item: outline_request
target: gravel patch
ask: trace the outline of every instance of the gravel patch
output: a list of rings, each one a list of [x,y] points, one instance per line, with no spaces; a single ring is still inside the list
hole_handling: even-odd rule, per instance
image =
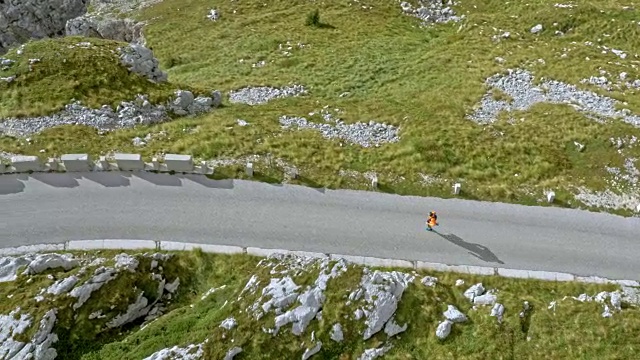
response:
[[[265,86],[261,87],[247,87],[237,90],[229,92],[229,99],[231,103],[239,103],[251,105],[257,105],[264,104],[275,99],[300,96],[308,93],[304,86],[300,85],[294,85],[289,87],[277,88],[269,87]]]
[[[170,114],[181,116],[187,115],[189,116],[201,114],[210,111],[221,104],[215,99],[219,98],[218,92],[214,91],[211,97],[194,97],[190,91],[177,90],[174,97],[167,105],[161,104],[154,105],[149,102],[146,95],[138,95],[134,101],[122,101],[114,111],[110,106],[106,105],[96,109],[85,107],[79,100],[65,106],[64,110],[56,114],[38,117],[6,118],[0,122],[0,135],[23,137],[54,127],[64,125],[79,125],[90,126],[102,131],[109,131],[124,128],[129,128],[139,125],[147,125],[165,122],[171,120]]]
[[[399,1],[402,9],[404,13],[416,17],[422,21],[424,26],[435,24],[439,24],[453,22],[458,22],[466,17],[464,15],[460,16],[457,16],[451,7],[458,4],[450,0],[445,3],[440,0],[418,0],[417,5],[413,5],[409,2],[405,1]]]
[[[534,77],[529,71],[520,69],[509,69],[508,74],[497,74],[488,78],[485,83],[490,87],[499,89],[507,95],[511,97],[511,101],[493,99],[491,92],[484,95],[477,110],[466,118],[481,124],[493,123],[501,111],[524,111],[539,103],[565,104],[573,106],[577,110],[585,113],[588,117],[600,120],[607,118],[620,119],[636,127],[640,127],[640,116],[632,114],[629,109],[619,110],[615,108],[621,103],[614,99],[588,91],[580,90],[575,86],[558,81],[541,79],[543,82],[537,86],[533,84]]]
[[[350,143],[359,145],[363,147],[378,147],[383,144],[388,143],[394,143],[399,141],[398,128],[393,126],[371,121],[367,123],[358,122],[353,124],[347,124],[339,119],[334,119],[329,115],[324,115],[325,123],[316,123],[309,121],[303,117],[285,116],[280,117],[279,121],[283,128],[297,127],[299,129],[312,129],[320,131],[325,139],[342,139]]]
[[[575,195],[575,199],[583,203],[588,206],[593,207],[616,210],[626,209],[627,210],[636,210],[640,202],[640,197],[630,194],[617,194],[609,190],[599,192],[591,191],[585,188],[580,188],[578,193]]]

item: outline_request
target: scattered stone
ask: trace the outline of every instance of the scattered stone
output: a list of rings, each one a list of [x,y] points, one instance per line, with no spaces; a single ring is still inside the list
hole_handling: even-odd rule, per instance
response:
[[[477,283],[469,288],[464,292],[464,296],[472,302],[473,302],[475,297],[479,296],[484,294],[485,290],[482,284],[483,283]]]
[[[489,77],[485,83],[491,87],[499,89],[511,98],[511,101],[495,100],[490,93],[484,95],[478,108],[473,114],[466,117],[480,124],[485,124],[494,122],[501,111],[525,111],[534,105],[539,103],[564,104],[569,105],[595,119],[602,118],[613,118],[620,119],[636,127],[640,127],[640,116],[631,114],[630,109],[616,109],[621,104],[617,100],[588,91],[579,90],[575,85],[569,85],[558,81],[541,79],[542,83],[538,85],[533,84],[534,76],[528,71],[519,69],[513,70],[509,68],[508,75],[499,74]]]
[[[504,311],[505,309],[503,305],[499,303],[495,303],[491,311],[491,312],[490,316],[495,317],[497,318],[499,323],[501,323],[503,318]]]
[[[574,198],[587,206],[600,208],[611,209],[615,210],[620,209],[635,210],[640,202],[640,197],[630,194],[617,194],[608,189],[602,192],[591,191],[583,187],[578,189],[578,193],[574,195]]]
[[[610,310],[609,306],[605,304],[604,307],[603,314],[602,312],[602,317],[607,318],[614,316]]]
[[[532,34],[536,34],[540,33],[543,29],[543,26],[540,24],[538,24],[536,25],[530,29],[530,31]]]
[[[341,325],[340,323],[337,323],[333,325],[330,336],[332,340],[338,342],[342,342],[344,338],[344,336]]]
[[[204,348],[203,350],[204,343],[194,345],[189,345],[183,348],[177,346],[167,349],[163,349],[142,360],[202,360],[204,356]],[[233,357],[229,358],[230,359],[234,358]]]
[[[640,287],[622,286],[622,302],[626,303],[633,306],[640,306]]]
[[[240,119],[237,119],[236,121],[239,126],[243,127],[248,125],[248,122],[244,120]]]
[[[439,323],[436,330],[436,335],[439,339],[443,340],[447,338],[450,334],[453,323],[453,322],[447,319]]]
[[[493,305],[495,304],[497,300],[497,296],[491,293],[487,293],[479,296],[474,297],[473,302],[476,305]]]
[[[238,347],[234,347],[228,351],[225,356],[224,360],[232,360],[235,356],[239,354],[243,351],[242,348]]]
[[[279,89],[265,86],[261,87],[247,87],[234,91],[230,91],[229,98],[231,103],[239,103],[251,105],[255,105],[264,104],[272,100],[281,98],[292,97],[297,97],[301,95],[307,94],[307,90],[301,85],[292,85],[294,86],[284,87]]]
[[[42,272],[49,269],[62,268],[67,271],[79,265],[79,263],[77,260],[73,259],[73,255],[69,254],[59,255],[61,254],[52,253],[50,254],[36,254],[34,259],[28,264],[24,274],[30,275],[34,275]]]
[[[279,120],[283,128],[297,127],[299,129],[310,129],[319,130],[325,139],[342,139],[354,144],[366,147],[379,146],[386,143],[395,143],[399,141],[398,128],[391,125],[382,124],[371,121],[367,123],[358,122],[354,124],[347,124],[340,120],[336,120],[334,125],[326,123],[324,124],[319,124],[309,121],[304,117],[281,116]]]
[[[391,318],[386,324],[384,330],[385,333],[389,338],[394,336],[407,330],[408,326],[408,323],[406,323],[402,326],[401,326],[395,322],[394,318]]]
[[[168,283],[164,285],[164,289],[168,292],[172,294],[174,294],[177,290],[178,287],[180,283],[180,279],[178,276],[172,283]]]
[[[221,325],[219,326],[227,330],[230,330],[237,326],[237,322],[236,322],[235,318],[231,317],[222,321]]]
[[[580,152],[584,151],[585,147],[586,146],[582,144],[575,141],[574,140],[574,145],[575,145],[578,151],[579,152]]]
[[[54,295],[59,295],[67,293],[79,282],[79,278],[74,275],[64,279],[58,280],[47,289],[47,293]]]
[[[220,17],[220,15],[218,11],[214,9],[211,9],[209,13],[206,17],[210,20],[213,21],[217,21]]]
[[[17,272],[20,267],[29,265],[32,259],[28,257],[0,257],[0,282],[6,282],[15,281],[17,278]]]
[[[391,348],[390,346],[383,346],[385,347],[370,349],[366,349],[362,355],[357,359],[359,360],[374,360],[385,355]]]
[[[154,56],[151,50],[139,44],[131,44],[125,47],[118,48],[120,55],[121,62],[131,71],[147,78],[152,82],[161,83],[168,81],[167,74],[160,70],[158,61]]]
[[[443,314],[447,320],[457,323],[462,323],[467,321],[467,317],[461,312],[453,305],[448,305],[447,309]]]
[[[451,1],[447,2],[445,6],[445,1],[435,0],[418,0],[418,7],[414,8],[408,1],[401,1],[401,7],[403,12],[422,20],[424,26],[428,26],[432,24],[440,24],[452,22],[458,22],[466,17],[463,15],[458,17],[450,6],[454,3]]]
[[[322,342],[318,341],[316,344],[313,348],[307,349],[305,351],[302,356],[302,360],[306,360],[310,358],[312,356],[316,354],[321,350]]]
[[[456,279],[455,286],[457,287],[461,286],[465,284],[464,280],[460,279],[458,279],[457,281]]]
[[[438,278],[429,276],[425,276],[421,281],[422,284],[429,287],[433,287],[437,284],[438,280]]]
[[[92,278],[82,285],[73,289],[69,294],[70,296],[78,299],[76,303],[72,306],[73,310],[76,310],[82,306],[90,297],[91,293],[101,288],[103,285],[112,280],[115,279],[117,271],[112,268],[101,267],[96,269]]]
[[[139,262],[136,258],[126,253],[122,253],[115,256],[114,260],[116,269],[125,269],[130,272],[135,273],[137,268],[138,268]]]
[[[610,302],[614,310],[619,311],[623,310],[622,309],[622,296],[620,292],[616,291],[610,293]]]

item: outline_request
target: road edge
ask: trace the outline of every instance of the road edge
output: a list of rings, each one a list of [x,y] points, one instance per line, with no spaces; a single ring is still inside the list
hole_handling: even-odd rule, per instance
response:
[[[322,253],[268,248],[205,244],[171,241],[163,241],[131,239],[100,239],[96,240],[72,240],[62,243],[25,245],[16,247],[0,248],[0,256],[17,256],[32,253],[73,250],[144,250],[185,251],[200,249],[206,253],[229,254],[245,254],[260,257],[266,257],[276,254],[288,254],[318,258],[341,259],[354,264],[373,267],[385,267],[408,268],[415,270],[426,270],[488,276],[496,276],[508,278],[533,279],[546,281],[573,282],[603,284],[615,284],[625,286],[640,287],[640,282],[635,280],[622,280],[612,279],[596,276],[581,276],[569,273],[479,266],[467,265],[454,265],[430,262],[351,255]]]

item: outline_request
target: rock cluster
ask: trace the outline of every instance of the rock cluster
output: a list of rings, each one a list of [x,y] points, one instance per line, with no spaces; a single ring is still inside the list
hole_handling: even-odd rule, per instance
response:
[[[418,18],[426,25],[438,23],[458,22],[466,16],[457,16],[451,7],[456,5],[452,0],[448,0],[446,3],[441,0],[418,0],[418,6],[416,7],[406,1],[401,1],[402,11]]]
[[[139,44],[131,44],[125,47],[118,48],[121,62],[131,71],[147,78],[153,82],[160,83],[168,81],[167,74],[160,69],[158,60],[154,56],[151,50]]]
[[[255,105],[264,104],[274,99],[290,97],[295,97],[306,94],[308,93],[304,86],[300,85],[291,86],[280,88],[275,88],[266,86],[258,87],[246,87],[230,92],[229,97],[229,101],[232,103],[239,103],[251,105]]]
[[[479,107],[474,113],[467,116],[467,118],[481,124],[493,123],[501,111],[524,111],[539,103],[567,104],[582,112],[588,117],[605,118],[618,118],[636,127],[640,127],[640,116],[632,114],[629,109],[617,109],[622,104],[613,98],[602,96],[590,91],[579,90],[576,86],[553,80],[545,80],[539,85],[533,85],[534,76],[528,71],[519,69],[514,70],[509,69],[508,74],[497,74],[488,78],[485,83],[490,87],[498,89],[510,97],[511,101],[494,99],[491,93],[485,94],[482,99]]]
[[[363,298],[365,304],[357,312],[362,315],[357,315],[356,319],[364,314],[366,327],[362,339],[367,340],[384,328],[389,337],[393,336],[407,329],[407,324],[400,326],[392,319],[397,309],[400,300],[405,290],[414,279],[414,276],[396,271],[388,272],[377,271],[372,272],[365,268],[363,276],[361,280],[360,288],[350,293],[349,297],[349,301],[355,302]]]
[[[38,39],[63,35],[66,21],[84,14],[87,10],[88,0],[49,0],[45,1],[33,0],[22,0],[18,1],[0,1],[0,54],[4,53],[12,46],[25,42],[31,38]]]
[[[82,105],[79,101],[75,101],[65,106],[64,110],[56,114],[38,117],[16,118],[5,118],[0,123],[0,134],[19,137],[27,136],[54,127],[62,125],[79,125],[90,126],[102,131],[108,131],[123,128],[160,123],[171,119],[170,114],[182,116],[187,115],[196,115],[210,111],[220,105],[221,95],[219,91],[213,91],[211,97],[196,97],[189,91],[177,90],[174,97],[165,105],[161,104],[155,105],[151,104],[146,95],[138,95],[135,101],[122,101],[114,111],[110,106],[105,105],[97,109],[93,109]]]
[[[127,19],[95,16],[95,15],[85,15],[74,18],[67,21],[65,27],[65,34],[68,36],[79,36],[100,38],[126,42],[144,45],[145,41],[142,31],[145,24],[131,19]]]

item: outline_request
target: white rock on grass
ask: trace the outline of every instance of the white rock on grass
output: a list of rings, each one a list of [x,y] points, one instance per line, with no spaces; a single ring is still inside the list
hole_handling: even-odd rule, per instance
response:
[[[243,351],[242,348],[238,347],[232,347],[225,355],[224,360],[230,360],[234,359],[235,356],[239,354]]]
[[[402,326],[396,323],[394,318],[391,318],[386,324],[384,330],[385,334],[389,337],[392,337],[407,330],[408,326],[407,322]]]
[[[302,360],[306,360],[308,359],[319,352],[320,351],[322,346],[322,342],[318,341],[315,346],[309,349],[306,349],[302,356]]]
[[[220,327],[226,329],[226,330],[230,330],[237,326],[237,323],[235,319],[236,318],[230,317],[221,322]]]
[[[0,282],[6,282],[15,281],[17,278],[17,272],[20,267],[28,265],[30,263],[30,259],[26,257],[0,257]]]
[[[327,260],[323,260],[321,264],[321,268],[318,276],[313,285],[297,297],[297,299],[300,305],[293,309],[288,311],[281,315],[276,316],[275,322],[276,332],[283,326],[292,323],[292,331],[294,335],[301,335],[309,324],[316,316],[322,307],[325,299],[324,290],[326,290],[327,282],[331,279],[339,276],[346,271],[346,265],[344,261],[337,262],[329,272]]]
[[[53,253],[49,254],[37,254],[33,260],[28,264],[24,274],[31,275],[37,274],[50,269],[62,268],[67,271],[79,265],[79,260],[73,259],[73,255],[69,254],[60,254]]]
[[[622,286],[622,300],[623,302],[633,306],[640,306],[640,287]]]
[[[374,360],[383,356],[392,348],[389,346],[385,346],[380,348],[366,349],[362,355],[357,359],[359,360]]]
[[[174,293],[176,292],[179,286],[180,282],[180,278],[178,276],[172,283],[168,283],[164,285],[164,289],[168,292],[173,294]]]
[[[476,305],[491,305],[495,304],[497,300],[497,296],[491,293],[487,293],[482,295],[474,297],[472,302]]]
[[[543,30],[543,26],[540,24],[538,24],[536,25],[530,29],[530,32],[534,34],[538,34],[539,33]]]
[[[333,341],[340,342],[344,341],[344,335],[342,329],[341,323],[337,323],[332,326],[330,337]]]
[[[602,312],[602,317],[607,318],[612,317],[613,315],[608,305],[605,304],[604,307],[603,314]]]
[[[403,12],[411,15],[423,21],[423,26],[428,26],[434,24],[440,24],[452,22],[457,22],[465,18],[465,15],[457,16],[451,7],[452,3],[451,2],[445,3],[444,1],[424,0],[418,0],[418,7],[414,8],[408,1],[399,1]]]
[[[46,293],[54,295],[59,295],[64,294],[68,292],[79,282],[79,278],[74,275],[63,279],[59,280],[55,282],[55,283],[48,287]]]
[[[465,284],[464,280],[460,279],[458,279],[457,281],[456,279],[455,286],[457,287],[461,286]]]
[[[621,305],[622,307],[622,296],[620,292],[616,291],[610,293],[610,302],[614,310],[618,311],[622,311]]]
[[[421,281],[422,284],[429,287],[433,287],[437,284],[438,280],[438,278],[429,276],[425,276]]]
[[[436,329],[436,335],[439,339],[443,340],[447,338],[450,334],[453,323],[453,322],[449,320],[445,320],[441,322],[440,322]]]
[[[365,305],[364,313],[366,317],[365,323],[366,327],[362,337],[365,341],[381,330],[393,315],[397,309],[398,304],[406,288],[415,278],[411,275],[395,271],[391,272],[383,272],[377,270],[373,272],[364,272],[360,285],[363,290]]]
[[[484,294],[485,290],[482,284],[483,283],[477,283],[469,288],[464,292],[464,296],[472,302],[473,302],[475,297],[479,296]]]
[[[90,297],[93,292],[99,289],[108,282],[116,278],[117,271],[111,268],[101,267],[96,269],[93,277],[83,284],[73,289],[69,294],[70,296],[78,299],[76,303],[72,305],[73,310],[76,310],[82,306]]]
[[[458,323],[462,323],[467,321],[467,317],[453,305],[448,305],[447,310],[442,314],[446,317],[445,318],[453,322]]]
[[[22,314],[19,308],[7,315],[0,315],[0,359],[25,359],[52,360],[56,358],[57,352],[52,346],[58,339],[57,335],[51,333],[56,320],[56,310],[52,309],[47,312],[40,321],[38,329],[32,338],[28,343],[23,343],[15,340],[15,337],[22,335],[31,327],[32,317],[27,314]]]
[[[125,269],[130,272],[135,273],[137,268],[138,268],[139,262],[136,258],[126,253],[122,253],[115,256],[114,260],[116,269]]]
[[[148,298],[144,297],[144,292],[140,292],[137,299],[135,303],[129,305],[126,312],[115,317],[110,321],[106,324],[108,328],[116,328],[126,324],[146,315],[150,309],[148,302]]]
[[[503,305],[499,303],[496,303],[493,307],[491,311],[490,316],[495,317],[498,319],[498,322],[502,322],[503,317],[505,309]]]
[[[298,297],[297,290],[300,288],[289,276],[282,278],[271,279],[269,284],[263,289],[262,294],[264,296],[268,296],[271,298],[263,304],[262,308],[265,313],[270,311],[272,309],[282,309],[288,307],[294,303]]]
[[[185,347],[181,347],[175,346],[171,348],[161,350],[143,359],[144,360],[199,360],[203,359],[204,355],[203,347],[204,343],[200,343],[202,344],[190,345]]]

